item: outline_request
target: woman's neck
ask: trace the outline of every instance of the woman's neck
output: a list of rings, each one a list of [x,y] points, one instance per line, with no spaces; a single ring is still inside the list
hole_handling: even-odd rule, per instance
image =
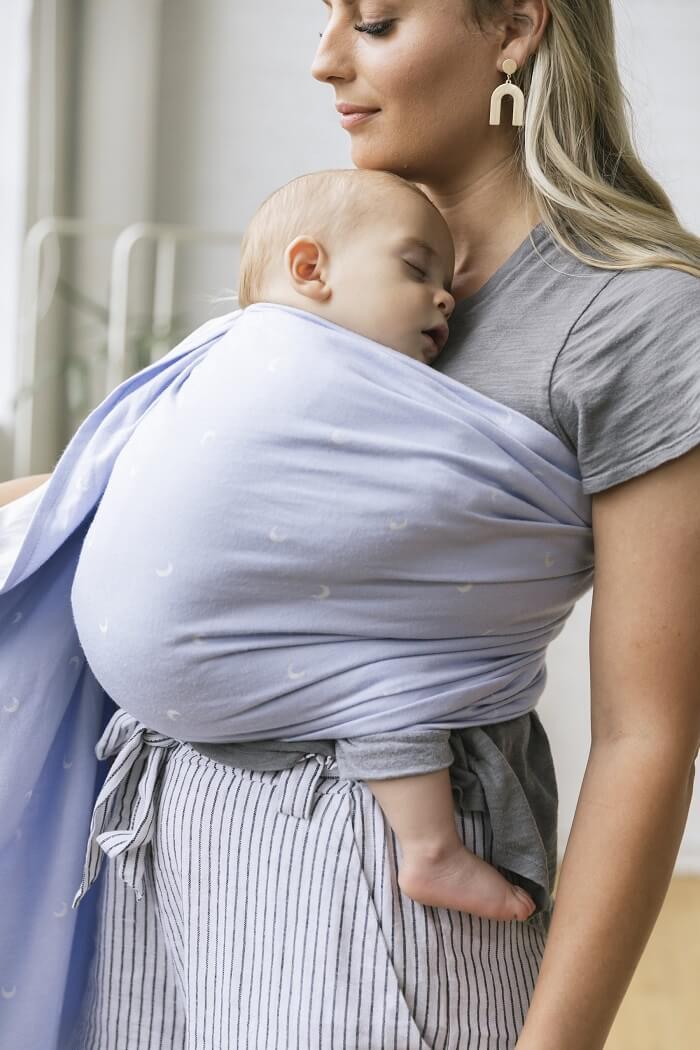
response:
[[[541,219],[527,197],[521,180],[515,171],[509,157],[459,185],[436,187],[424,184],[419,184],[440,211],[451,230],[455,247],[455,268],[452,286],[456,302],[476,293],[516,250]]]

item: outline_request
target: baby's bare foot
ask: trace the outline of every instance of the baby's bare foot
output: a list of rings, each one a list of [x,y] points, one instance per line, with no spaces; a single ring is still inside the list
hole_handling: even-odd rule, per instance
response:
[[[460,845],[440,856],[420,855],[402,858],[398,880],[401,891],[421,904],[450,908],[498,920],[527,920],[536,908],[535,904],[524,890],[513,885],[492,866]]]

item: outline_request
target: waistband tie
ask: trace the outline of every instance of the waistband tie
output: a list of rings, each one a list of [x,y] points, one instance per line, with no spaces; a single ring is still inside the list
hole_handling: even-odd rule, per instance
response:
[[[299,819],[309,820],[313,811],[317,786],[323,773],[327,774],[336,763],[333,755],[305,754],[291,767],[281,771],[275,786],[277,794],[279,812]],[[308,763],[309,758],[315,759],[316,763]]]
[[[105,853],[115,859],[118,876],[134,889],[138,901],[142,899],[146,859],[155,824],[155,791],[163,762],[169,749],[178,746],[178,741],[148,728],[120,708],[111,718],[95,748],[97,759],[105,759],[119,752],[106,778],[96,801],[91,822],[82,881],[72,903],[74,910],[98,876]]]

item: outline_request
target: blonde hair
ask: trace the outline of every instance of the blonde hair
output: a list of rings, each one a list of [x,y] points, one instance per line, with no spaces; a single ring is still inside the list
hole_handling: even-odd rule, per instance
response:
[[[620,80],[616,56],[614,22],[610,0],[547,0],[551,16],[537,50],[513,78],[526,95],[525,125],[518,130],[518,149],[514,160],[524,177],[532,200],[545,226],[562,247],[584,262],[605,269],[634,269],[659,266],[676,269],[700,277],[700,239],[682,226],[665,191],[647,171],[636,152],[631,136],[631,107]],[[484,31],[484,24],[509,10],[517,18],[528,18],[517,12],[522,0],[467,0],[467,19]]]
[[[308,234],[316,237],[322,242],[339,240],[344,241],[367,220],[385,207],[388,196],[398,190],[409,191],[420,196],[445,223],[442,215],[422,190],[399,176],[389,172],[366,169],[332,169],[305,174],[294,179],[269,195],[257,209],[245,232],[241,245],[238,298],[241,309],[264,299],[266,282],[274,266],[281,264],[286,246],[299,235]]]

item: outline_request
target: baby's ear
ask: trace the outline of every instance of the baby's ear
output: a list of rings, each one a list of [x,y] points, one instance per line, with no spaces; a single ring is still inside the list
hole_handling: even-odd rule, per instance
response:
[[[320,301],[326,300],[330,295],[330,289],[327,282],[328,270],[328,257],[323,247],[317,239],[308,235],[300,235],[289,244],[285,252],[285,266],[287,275],[295,291],[304,296]]]

